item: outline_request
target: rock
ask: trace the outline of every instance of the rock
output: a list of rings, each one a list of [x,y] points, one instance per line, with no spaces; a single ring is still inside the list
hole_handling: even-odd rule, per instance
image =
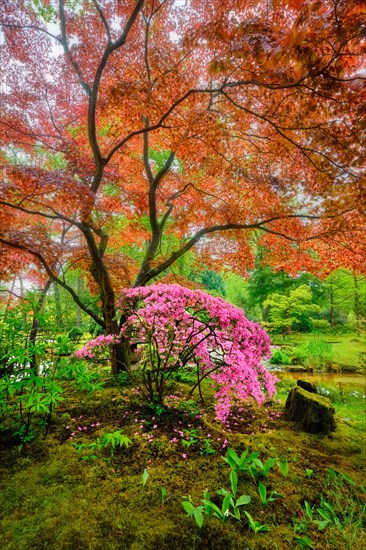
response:
[[[311,393],[317,393],[317,389],[315,384],[314,384],[308,380],[304,379],[305,380],[300,379],[298,380],[297,381],[297,386],[298,386]]]
[[[295,386],[290,392],[286,401],[285,410],[286,419],[299,422],[301,428],[309,433],[329,434],[331,432],[336,430],[336,426],[334,416],[335,411],[328,399],[315,393],[307,391],[299,386]]]

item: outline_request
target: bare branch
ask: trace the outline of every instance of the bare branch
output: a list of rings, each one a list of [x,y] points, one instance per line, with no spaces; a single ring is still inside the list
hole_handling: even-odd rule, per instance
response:
[[[65,53],[68,58],[78,77],[80,83],[86,94],[90,97],[92,92],[91,88],[88,83],[84,80],[81,69],[76,61],[72,57],[68,43],[66,31],[66,21],[64,7],[64,0],[59,0],[59,11],[61,26],[61,34],[62,38],[61,42],[63,46]]]

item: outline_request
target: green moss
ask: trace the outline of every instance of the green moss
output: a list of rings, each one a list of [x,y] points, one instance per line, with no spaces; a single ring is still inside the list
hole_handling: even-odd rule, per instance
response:
[[[181,406],[188,393],[184,383],[175,387],[180,399],[172,400],[167,413],[158,418],[142,404],[130,388],[120,389],[110,386],[87,397],[73,390],[65,393],[66,400],[51,426],[49,435],[45,440],[42,434],[21,453],[7,442],[0,450],[0,526],[3,550],[53,549],[88,549],[151,550],[155,549],[270,550],[295,548],[293,520],[306,499],[313,506],[319,505],[319,496],[327,491],[327,469],[333,468],[350,476],[356,483],[356,488],[344,484],[340,493],[355,507],[355,518],[360,507],[359,486],[364,479],[365,457],[358,424],[362,410],[359,403],[353,408],[355,425],[350,425],[340,420],[338,430],[331,438],[310,435],[299,431],[282,417],[283,402],[272,401],[259,408],[252,402],[237,408],[227,428],[214,419],[212,404],[212,390],[208,391],[205,408],[198,407],[199,419],[192,408]],[[284,477],[276,465],[262,481],[269,491],[275,490],[284,496],[265,507],[260,504],[256,480],[247,475],[239,474],[238,494],[249,494],[253,500],[246,508],[255,519],[270,526],[271,532],[255,535],[250,531],[243,513],[242,523],[227,520],[224,524],[214,517],[207,518],[202,529],[198,528],[193,519],[185,515],[181,505],[182,498],[190,496],[195,505],[199,504],[205,489],[209,490],[213,500],[219,504],[222,498],[215,493],[220,487],[230,490],[229,467],[220,457],[227,452],[228,445],[240,453],[245,449],[258,450],[262,461],[270,457],[287,458],[289,465],[288,477]],[[97,436],[119,429],[134,441],[128,449],[117,449],[113,457],[108,453],[95,460],[81,461],[72,443],[91,443]],[[333,548],[330,533],[311,528],[308,533],[316,548]],[[197,430],[197,442],[188,447],[183,445],[179,431]],[[215,454],[203,456],[203,439],[209,440]],[[150,468],[145,488],[141,482],[144,468]],[[305,468],[315,470],[312,479],[306,477]],[[166,488],[167,499],[162,503],[161,486]],[[337,548],[347,548],[341,539]],[[70,439],[71,430],[77,434]],[[172,443],[174,436],[179,442]]]
[[[296,390],[300,395],[301,395],[308,400],[310,400],[320,404],[323,408],[333,409],[332,405],[329,399],[321,395],[315,393],[311,393],[298,386],[297,385]]]

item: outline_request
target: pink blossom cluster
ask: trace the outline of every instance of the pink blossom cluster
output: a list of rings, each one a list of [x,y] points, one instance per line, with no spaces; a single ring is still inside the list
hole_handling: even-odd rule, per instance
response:
[[[137,341],[142,384],[147,392],[143,394],[153,401],[152,388],[159,388],[161,398],[163,398],[166,383],[172,372],[186,366],[192,368],[196,374],[198,383],[209,376],[217,388],[216,417],[224,423],[228,417],[231,408],[237,400],[245,400],[252,396],[260,405],[266,398],[266,393],[271,397],[275,392],[275,384],[277,380],[262,364],[263,359],[270,356],[269,337],[259,325],[247,319],[243,311],[220,298],[214,297],[199,290],[193,290],[177,285],[156,284],[151,286],[126,289],[121,296],[118,305],[126,320],[119,335],[97,336],[74,354],[79,358],[95,358],[95,351],[117,343],[123,338],[127,338],[132,343]]]
[[[217,400],[216,413],[218,419],[225,421],[235,400],[243,400],[253,397],[260,405],[266,398],[266,393],[271,397],[275,392],[275,384],[277,380],[262,364],[263,358],[270,356],[269,338],[265,331],[257,324],[248,320],[243,311],[220,298],[214,297],[199,290],[193,290],[177,285],[156,284],[151,286],[126,289],[119,301],[119,306],[127,320],[122,329],[121,335],[139,343],[140,364],[143,370],[149,371],[150,380],[154,374],[158,377],[170,376],[171,372],[187,365],[193,367],[197,373],[198,381],[209,376],[218,388],[216,395]]]
[[[74,356],[80,359],[86,358],[93,359],[96,357],[96,352],[98,349],[102,349],[113,344],[120,342],[120,337],[117,335],[100,335],[94,339],[90,340],[86,343],[84,347],[79,350],[75,351]]]

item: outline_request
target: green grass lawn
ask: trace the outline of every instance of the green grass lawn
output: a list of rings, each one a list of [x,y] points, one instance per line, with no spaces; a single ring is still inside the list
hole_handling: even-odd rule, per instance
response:
[[[324,342],[330,345],[332,361],[339,365],[344,365],[348,366],[361,367],[361,363],[360,354],[366,353],[366,332],[361,335],[353,334],[332,335],[309,333],[311,334],[301,333],[295,333],[285,336],[273,336],[271,341],[275,344],[280,344],[299,345],[311,343],[315,345],[319,342]]]

